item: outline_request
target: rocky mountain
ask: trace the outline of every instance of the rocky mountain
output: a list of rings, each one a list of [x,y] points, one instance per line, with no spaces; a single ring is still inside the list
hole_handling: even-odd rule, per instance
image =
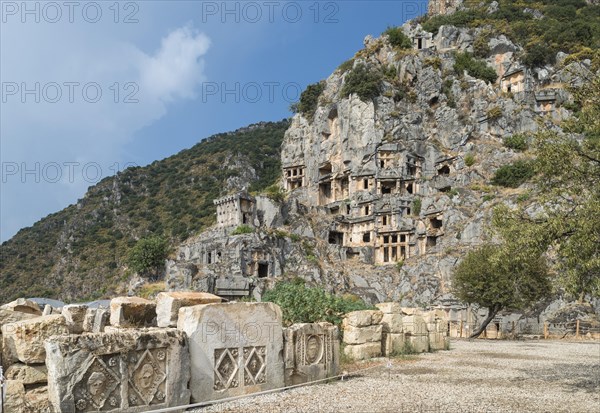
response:
[[[166,283],[171,290],[198,289],[232,297],[251,296],[258,298],[274,281],[299,277],[335,293],[351,293],[371,302],[395,300],[409,306],[447,300],[453,269],[468,250],[490,239],[489,224],[493,208],[499,204],[523,205],[537,189],[527,180],[531,177],[529,144],[534,133],[541,130],[562,131],[560,124],[578,109],[569,89],[597,76],[600,68],[600,6],[580,0],[539,2],[431,0],[428,15],[387,30],[381,37],[366,36],[363,48],[323,81],[309,87],[302,95],[291,123],[263,124],[229,134],[218,135],[168,159],[109,178],[90,189],[83,200],[21,232],[2,246],[2,277],[0,281],[0,302],[19,296],[43,295],[68,299],[107,296],[123,288],[129,277],[124,258],[136,239],[152,233],[168,235],[174,244],[183,239],[166,264]],[[259,192],[277,180],[283,190],[264,197]]]
[[[213,199],[230,191],[244,187],[252,191],[259,191],[274,183],[280,171],[280,145],[289,121],[272,123],[264,122],[232,132],[215,135],[202,141],[193,147],[170,157],[143,167],[130,168],[91,187],[82,199],[61,211],[44,218],[29,228],[25,228],[0,246],[0,302],[7,302],[16,297],[49,297],[72,301],[110,296],[123,289],[130,275],[126,263],[128,252],[138,239],[151,234],[164,236],[174,244],[213,224],[215,220]]]

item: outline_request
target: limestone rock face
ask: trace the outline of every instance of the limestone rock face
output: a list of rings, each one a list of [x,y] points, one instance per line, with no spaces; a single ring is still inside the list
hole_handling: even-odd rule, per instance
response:
[[[8,380],[16,380],[20,381],[25,385],[29,385],[43,383],[47,383],[47,368],[43,365],[28,365],[17,363],[12,365],[6,370],[5,375]]]
[[[156,296],[157,306],[156,304],[157,323],[159,327],[176,327],[179,311],[180,308],[190,306],[205,304],[219,303],[223,300],[215,295],[209,293],[197,292],[161,292]]]
[[[156,304],[152,301],[137,297],[119,297],[111,300],[110,307],[110,324],[115,327],[136,328],[150,327],[157,324],[155,323],[156,315]]]
[[[281,310],[277,305],[270,303],[221,303],[180,308],[178,328],[188,335],[190,342],[191,366],[192,371],[190,386],[193,402],[199,402],[213,400],[281,387],[284,385],[283,338],[281,322]]]
[[[49,398],[56,411],[63,412],[87,412],[106,411],[130,413],[177,406],[190,403],[188,385],[190,374],[190,364],[188,343],[184,333],[175,329],[161,329],[151,328],[146,330],[120,329],[115,333],[98,333],[64,336],[56,336],[46,341]]]
[[[338,328],[330,323],[304,323],[296,324],[284,329],[284,351],[285,373],[285,386],[294,385],[336,376],[339,365],[339,349]]]
[[[44,363],[46,355],[43,341],[53,336],[67,335],[69,332],[63,315],[49,315],[7,324],[2,326],[3,350],[3,362],[7,365],[11,364],[17,361],[28,364]]]

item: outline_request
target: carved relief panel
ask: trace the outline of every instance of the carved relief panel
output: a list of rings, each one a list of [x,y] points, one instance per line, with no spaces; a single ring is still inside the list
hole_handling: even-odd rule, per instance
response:
[[[215,349],[214,354],[214,390],[218,391],[222,391],[240,387],[266,383],[266,346],[255,346],[257,347],[227,348]]]

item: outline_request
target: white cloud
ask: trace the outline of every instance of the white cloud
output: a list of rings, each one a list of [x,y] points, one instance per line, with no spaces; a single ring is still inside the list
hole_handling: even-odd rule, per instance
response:
[[[10,96],[2,104],[0,155],[3,164],[18,165],[30,169],[50,163],[78,162],[81,166],[92,162],[102,166],[102,178],[113,174],[115,163],[123,164],[130,159],[123,159],[123,149],[137,131],[152,124],[166,114],[169,104],[196,97],[195,90],[204,79],[204,57],[210,46],[209,37],[188,26],[180,27],[165,34],[155,52],[145,52],[130,40],[126,32],[117,32],[111,27],[65,25],[61,26],[41,25],[5,24],[2,28],[2,56],[1,60],[2,82],[25,83],[31,88],[37,81],[42,87],[50,82],[75,82],[81,85],[93,82],[101,86],[102,97],[97,103],[90,103],[83,98],[80,85],[73,102],[68,101],[68,89],[62,87],[63,98],[55,104],[44,100],[44,96],[39,103],[30,95],[23,103],[20,95]],[[0,204],[1,239],[5,240],[22,227],[33,224],[34,220],[76,201],[91,183],[82,176],[80,167],[73,181],[62,180],[49,182],[38,172],[23,177],[20,173],[2,177]],[[124,103],[125,98],[132,92],[137,103]],[[146,39],[150,34],[138,38]]]
[[[161,47],[156,54],[145,58],[140,69],[140,88],[152,96],[167,102],[180,98],[195,98],[194,88],[197,84],[204,80],[203,71],[204,62],[199,58],[207,52],[210,45],[210,39],[205,35],[197,32],[189,27],[184,27],[173,31],[161,40]]]

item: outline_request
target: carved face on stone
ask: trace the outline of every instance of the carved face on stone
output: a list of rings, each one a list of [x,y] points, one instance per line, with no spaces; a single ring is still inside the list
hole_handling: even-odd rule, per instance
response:
[[[154,377],[154,370],[153,366],[149,363],[146,363],[142,368],[140,376],[140,385],[143,389],[147,389],[148,388],[152,385]]]
[[[99,372],[95,372],[90,375],[87,384],[88,392],[93,396],[97,396],[102,394],[106,388],[106,378],[105,374]]]
[[[310,336],[307,341],[307,359],[309,363],[313,363],[318,362],[321,350],[321,344],[320,339],[316,336]]]

